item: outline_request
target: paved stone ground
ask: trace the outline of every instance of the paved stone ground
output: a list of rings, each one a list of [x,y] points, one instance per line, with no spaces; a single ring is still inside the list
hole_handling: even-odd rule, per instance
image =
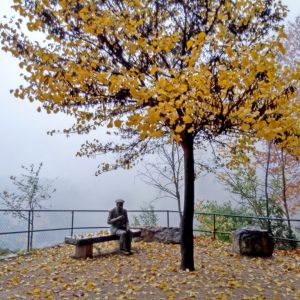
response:
[[[72,259],[73,246],[67,245],[60,245],[50,248],[37,250],[28,255],[24,255],[0,261],[0,299],[146,299],[270,299],[274,300],[283,299],[300,299],[300,249],[292,251],[275,251],[273,258],[260,258],[242,257],[231,252],[231,245],[211,240],[210,238],[195,238],[195,260],[196,272],[179,271],[180,255],[180,245],[169,245],[154,243],[137,242],[133,243],[134,256],[126,256],[119,254],[116,250],[116,243],[112,242],[100,244],[94,249],[95,257],[91,259]]]

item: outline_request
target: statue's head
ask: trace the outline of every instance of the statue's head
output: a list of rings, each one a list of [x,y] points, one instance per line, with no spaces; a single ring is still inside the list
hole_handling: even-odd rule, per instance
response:
[[[116,206],[118,210],[118,211],[122,211],[123,210],[123,206],[125,201],[122,199],[118,199],[114,202],[116,202]]]

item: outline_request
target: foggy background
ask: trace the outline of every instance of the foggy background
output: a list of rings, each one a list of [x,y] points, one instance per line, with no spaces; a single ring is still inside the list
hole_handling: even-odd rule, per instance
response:
[[[68,138],[64,135],[57,135],[51,136],[47,135],[47,130],[68,128],[72,123],[72,119],[63,114],[49,115],[45,112],[37,113],[37,103],[30,103],[26,100],[15,99],[9,91],[18,87],[21,82],[20,75],[21,71],[18,66],[18,60],[0,50],[0,100],[1,104],[0,119],[0,192],[4,189],[13,190],[8,176],[14,175],[18,176],[22,172],[21,165],[29,166],[32,162],[37,166],[39,162],[43,162],[41,178],[56,179],[54,185],[57,190],[49,201],[43,203],[47,208],[58,209],[111,209],[114,205],[114,200],[121,197],[126,200],[125,207],[129,209],[139,209],[143,203],[150,203],[157,195],[157,191],[143,183],[137,175],[138,167],[130,170],[120,170],[107,173],[97,177],[94,175],[98,165],[103,161],[112,159],[112,156],[98,156],[93,159],[74,157],[82,143],[95,137],[100,140],[106,138],[104,133],[98,130],[96,134],[79,136],[73,135]],[[196,182],[196,199],[205,199],[221,201],[231,199],[231,197],[211,175],[206,175]],[[293,21],[296,16],[300,14],[300,2],[296,0],[284,0],[283,3],[288,5],[290,10],[288,20]],[[175,201],[167,199],[161,199],[152,203],[156,209],[178,209]],[[11,7],[13,0],[1,0],[0,9],[0,17],[12,14]]]

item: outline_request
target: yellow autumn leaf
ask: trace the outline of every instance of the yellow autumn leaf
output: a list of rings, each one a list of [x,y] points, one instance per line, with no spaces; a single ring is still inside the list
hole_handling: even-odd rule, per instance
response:
[[[251,55],[251,56],[254,61],[258,60],[259,56],[260,55],[256,52],[252,52]]]
[[[257,66],[257,70],[260,72],[261,72],[265,71],[266,67],[262,64],[258,64]]]
[[[190,117],[192,116],[186,115],[183,117],[183,121],[188,124],[188,123],[192,123],[193,121],[194,120]]]
[[[81,18],[85,18],[87,14],[88,16],[89,12],[89,11],[87,7],[85,7],[79,11],[79,15]]]
[[[180,133],[185,129],[185,125],[177,125],[175,131],[176,133]]]
[[[234,55],[234,54],[233,50],[229,47],[227,47],[225,51],[226,53],[229,57],[233,57]]]
[[[248,57],[243,57],[242,62],[242,64],[243,68],[247,68],[249,65],[249,61]]]
[[[244,123],[243,125],[242,123],[241,130],[246,131],[250,129],[250,125],[246,123]]]
[[[98,80],[101,82],[106,85],[108,82],[107,78],[107,74],[103,73],[97,73],[97,75],[96,75]]]
[[[120,120],[115,120],[114,122],[114,126],[119,128],[120,126],[121,128],[122,122],[121,120]]]
[[[162,130],[158,130],[158,131],[153,132],[151,136],[156,138],[160,138],[163,134]]]
[[[95,286],[94,282],[88,282],[87,285],[86,284],[88,290],[92,290],[96,287]]]
[[[187,49],[189,49],[193,46],[194,42],[193,40],[189,40],[187,43]]]
[[[200,32],[197,37],[197,41],[198,43],[202,43],[205,39],[206,37],[206,33],[204,32]]]
[[[107,124],[107,128],[112,128],[113,126],[113,122],[111,121]]]
[[[167,285],[166,281],[161,281],[158,287],[159,287],[159,288],[164,290],[167,286]]]
[[[153,75],[157,72],[157,67],[155,66],[153,66],[150,71],[150,74]]]
[[[286,54],[286,50],[282,43],[280,42],[278,42],[278,47],[281,53],[284,55]]]

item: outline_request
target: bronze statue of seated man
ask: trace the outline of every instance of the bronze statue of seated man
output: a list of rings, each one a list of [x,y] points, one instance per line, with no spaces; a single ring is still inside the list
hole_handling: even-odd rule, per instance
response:
[[[111,233],[116,235],[120,237],[119,242],[120,251],[125,254],[132,254],[131,247],[132,234],[129,227],[129,222],[127,212],[123,207],[125,201],[122,199],[118,199],[114,202],[116,202],[116,207],[112,209],[109,213],[108,219],[107,223],[111,225]]]

